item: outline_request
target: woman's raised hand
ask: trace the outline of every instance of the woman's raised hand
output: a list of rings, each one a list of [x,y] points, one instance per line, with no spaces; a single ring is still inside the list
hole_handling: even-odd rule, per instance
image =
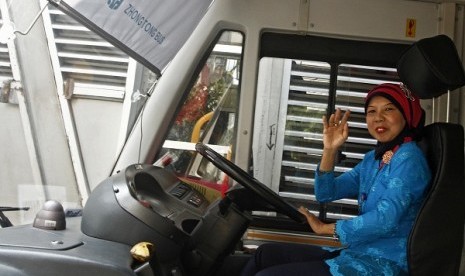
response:
[[[323,138],[324,148],[327,149],[336,150],[347,140],[349,131],[348,124],[348,119],[350,115],[350,110],[345,111],[343,116],[342,111],[338,108],[335,113],[333,113],[327,121],[326,116],[323,116]]]

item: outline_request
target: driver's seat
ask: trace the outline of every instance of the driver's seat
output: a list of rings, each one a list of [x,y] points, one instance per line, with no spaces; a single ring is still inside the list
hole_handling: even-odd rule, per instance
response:
[[[425,127],[423,140],[418,143],[425,153],[432,173],[431,184],[409,237],[407,252],[409,271],[409,275],[458,275],[460,270],[462,250],[464,239],[465,209],[464,145],[464,130],[461,125],[449,123],[434,123]],[[446,35],[440,35],[435,37],[420,40],[412,45],[399,59],[397,70],[402,82],[422,99],[430,99],[436,97],[465,85],[465,73],[454,44]]]
[[[419,144],[424,151],[432,172],[432,182],[423,205],[419,213],[409,238],[408,252],[409,275],[458,275],[460,267],[464,233],[465,204],[464,167],[464,131],[462,125],[447,123],[434,123],[426,127],[423,139]]]

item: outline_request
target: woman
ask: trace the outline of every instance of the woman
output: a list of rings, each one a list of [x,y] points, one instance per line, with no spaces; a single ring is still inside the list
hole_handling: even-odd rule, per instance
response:
[[[407,242],[409,233],[424,197],[425,190],[430,181],[431,174],[424,156],[414,140],[419,140],[421,129],[424,124],[424,113],[417,98],[405,86],[387,83],[376,86],[368,92],[365,102],[366,121],[369,132],[378,142],[374,150],[368,152],[360,163],[350,171],[335,177],[333,170],[338,150],[347,139],[349,134],[348,121],[350,110],[343,114],[339,109],[327,119],[323,116],[323,155],[315,175],[315,192],[318,202],[328,202],[343,198],[357,196],[360,210],[357,217],[328,224],[321,221],[304,207],[300,207],[299,211],[305,215],[310,226],[315,233],[332,235],[340,240],[344,248],[336,250],[305,245],[285,244],[265,244],[260,247],[244,269],[243,275],[402,275],[408,274],[407,259]]]

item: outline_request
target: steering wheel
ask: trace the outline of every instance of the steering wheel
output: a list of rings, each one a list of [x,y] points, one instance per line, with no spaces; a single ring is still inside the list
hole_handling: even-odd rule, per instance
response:
[[[300,223],[306,222],[306,217],[302,214],[293,206],[284,200],[277,194],[268,187],[247,173],[239,167],[209,147],[202,143],[197,143],[195,147],[200,154],[211,162],[218,168],[246,188],[250,190],[275,208],[278,212],[286,215],[292,219]]]

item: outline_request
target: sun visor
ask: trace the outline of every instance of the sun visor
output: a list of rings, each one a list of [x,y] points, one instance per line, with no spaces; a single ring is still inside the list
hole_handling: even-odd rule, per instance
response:
[[[199,0],[193,1],[177,0],[64,0],[48,0],[59,9],[102,37],[150,69],[159,74],[177,53],[191,34],[206,12],[213,0]]]
[[[397,65],[397,71],[402,82],[421,99],[427,99],[437,97],[445,93],[449,90],[451,91],[465,85],[465,75],[462,63],[460,59],[456,48],[452,40],[447,35],[440,35],[432,37],[421,39],[410,46],[401,56]]]

